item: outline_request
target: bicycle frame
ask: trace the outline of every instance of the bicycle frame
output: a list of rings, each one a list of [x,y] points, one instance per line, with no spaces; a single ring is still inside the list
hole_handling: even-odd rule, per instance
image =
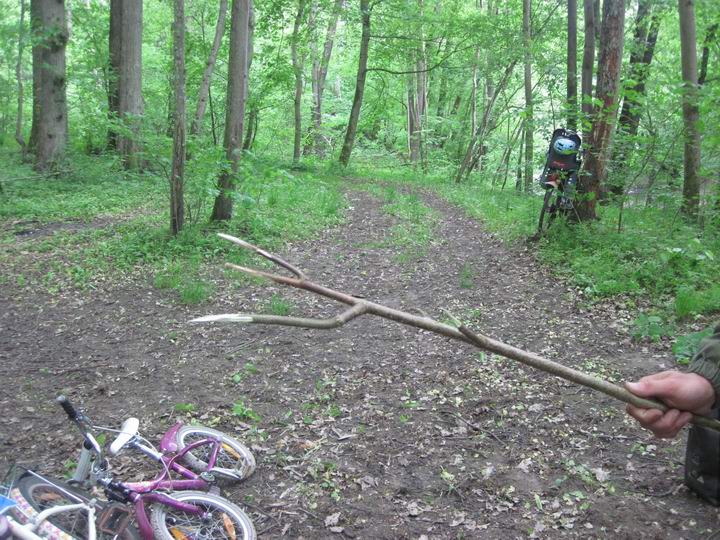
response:
[[[149,481],[133,482],[120,482],[119,487],[128,492],[127,499],[133,504],[139,532],[144,539],[152,540],[154,536],[147,509],[145,504],[159,503],[181,511],[193,514],[203,514],[205,510],[195,505],[175,500],[170,496],[156,491],[175,490],[208,490],[211,482],[177,462],[189,452],[204,445],[213,445],[207,462],[209,472],[215,466],[222,443],[220,439],[210,437],[193,442],[177,452],[176,433],[184,424],[178,423],[165,433],[160,443],[161,453],[133,438],[127,445],[137,449],[147,456],[163,465],[162,470],[155,479]],[[84,446],[78,463],[89,463],[94,451]],[[170,470],[180,475],[185,479],[169,479]],[[109,483],[103,479],[98,478],[99,474],[92,473],[101,486]],[[82,471],[76,471],[74,479],[83,482],[88,478],[78,478],[78,472],[82,475]]]

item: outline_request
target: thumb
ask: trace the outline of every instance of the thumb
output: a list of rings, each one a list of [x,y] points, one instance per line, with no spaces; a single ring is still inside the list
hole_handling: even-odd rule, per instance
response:
[[[662,397],[672,393],[674,386],[672,378],[666,376],[662,373],[644,377],[636,382],[626,382],[625,387],[634,394],[641,397]]]

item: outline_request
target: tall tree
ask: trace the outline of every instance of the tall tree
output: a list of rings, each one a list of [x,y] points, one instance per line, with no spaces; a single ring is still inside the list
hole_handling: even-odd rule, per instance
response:
[[[607,169],[618,100],[619,79],[624,41],[624,0],[604,0],[600,48],[597,73],[596,98],[599,104],[598,110],[593,113],[591,134],[588,142],[589,152],[580,176],[579,187],[583,196],[578,206],[578,215],[581,220],[596,219],[596,204],[607,175]]]
[[[646,81],[649,74],[649,68],[653,57],[660,24],[660,10],[656,7],[653,12],[653,2],[649,0],[639,0],[628,70],[629,80],[625,87],[625,93],[618,123],[618,133],[631,138],[637,134],[646,90]],[[623,194],[625,187],[624,174],[617,175],[612,184],[608,186],[611,192],[618,196]],[[625,144],[615,150],[613,159],[620,167],[624,167],[626,160],[624,149],[629,146]]]
[[[362,27],[355,92],[350,115],[347,126],[344,140],[340,155],[339,162],[344,166],[348,166],[354,144],[360,112],[362,104],[367,74],[367,65],[369,49],[371,22],[371,11],[370,0],[360,0],[360,7]]]
[[[523,0],[523,37],[525,53],[524,56],[524,82],[525,104],[525,156],[524,179],[524,187],[527,192],[532,185],[533,171],[534,120],[533,115],[532,78],[532,55],[531,0]]]
[[[567,90],[566,94],[567,98],[567,124],[570,129],[577,130],[577,0],[568,0],[567,5],[568,5],[567,44]]]
[[[208,100],[210,89],[210,84],[220,46],[224,32],[228,0],[220,0],[218,16],[212,48],[207,61],[198,95],[197,105],[195,114],[190,131],[192,135],[197,135],[200,131]]]
[[[242,141],[247,90],[247,81],[250,52],[250,23],[252,8],[252,0],[233,0],[231,11],[231,26],[228,71],[228,82],[226,98],[226,117],[224,137],[224,144],[226,155],[230,168],[222,173],[218,181],[219,192],[215,200],[211,220],[215,221],[232,219],[233,201],[232,196],[236,183],[242,151]]]
[[[682,76],[684,83],[682,102],[685,141],[684,148],[684,168],[683,201],[682,209],[684,214],[692,218],[697,218],[699,203],[699,175],[701,143],[700,132],[698,126],[699,117],[698,96],[698,80],[694,0],[678,0],[680,27]]]
[[[175,96],[174,119],[173,150],[172,168],[170,182],[170,211],[171,231],[175,236],[184,226],[184,177],[186,153],[186,95],[185,54],[185,23],[184,0],[174,0],[173,46],[174,62],[174,92]]]
[[[143,4],[142,0],[111,0],[110,15],[110,83],[108,99],[111,115],[123,122],[125,129],[122,133],[109,132],[109,144],[115,146],[122,157],[125,167],[129,169],[139,168],[141,161],[139,156],[140,146],[138,139],[139,133],[139,120],[143,112],[142,89],[142,34]]]
[[[65,5],[63,0],[31,0],[31,22],[33,30],[33,91],[34,99],[33,124],[35,159],[35,168],[43,172],[54,168],[63,156],[68,139],[66,84],[66,46],[68,39]]]
[[[715,43],[717,37],[718,23],[713,23],[707,30],[703,45],[702,52],[700,71],[698,79],[698,84],[702,86],[705,82],[707,74],[708,63],[710,52],[710,46]]]
[[[334,6],[328,22],[321,58],[316,55],[313,61],[312,72],[312,82],[313,104],[311,119],[311,127],[312,131],[311,135],[308,139],[307,151],[315,150],[321,157],[324,153],[324,144],[322,136],[322,106],[327,74],[332,53],[339,16],[345,0],[335,0]]]
[[[594,4],[593,0],[584,0],[584,40],[583,55],[581,73],[581,87],[582,93],[581,100],[582,104],[581,108],[583,113],[583,129],[586,140],[590,135],[589,120],[593,111],[592,97],[593,87],[593,76],[595,57],[595,31],[596,25]]]
[[[619,128],[630,135],[636,135],[639,125],[641,104],[645,94],[646,81],[649,73],[649,67],[653,59],[660,23],[660,12],[656,7],[653,13],[653,0],[640,0],[638,4],[638,11],[636,16],[632,50],[630,55],[628,72],[630,81],[627,87],[619,120]]]
[[[16,116],[15,139],[24,155],[26,145],[23,133],[23,119],[24,97],[24,90],[22,68],[23,55],[25,43],[25,0],[20,0],[20,14],[18,36],[18,52],[15,71],[17,82],[17,109]]]
[[[298,5],[291,38],[291,53],[292,63],[295,81],[294,96],[294,133],[293,156],[293,162],[297,163],[301,156],[302,130],[302,109],[303,77],[305,54],[299,51],[300,37],[300,30],[305,11],[307,0],[298,0]]]

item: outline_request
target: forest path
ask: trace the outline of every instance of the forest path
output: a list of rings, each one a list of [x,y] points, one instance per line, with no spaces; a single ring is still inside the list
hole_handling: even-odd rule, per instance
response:
[[[34,459],[57,471],[77,441],[49,400],[62,390],[81,402],[100,423],[109,424],[130,413],[141,417],[145,434],[161,433],[177,415],[176,404],[194,404],[193,418],[232,433],[252,445],[259,469],[249,480],[228,492],[233,500],[248,507],[263,538],[353,538],[703,538],[718,526],[718,512],[698,501],[681,486],[683,443],[655,441],[628,420],[621,405],[609,398],[439,336],[367,315],[330,331],[265,326],[187,326],[189,318],[210,313],[290,310],[294,316],[329,316],[342,308],[303,292],[246,281],[236,286],[228,274],[217,272],[218,293],[209,305],[179,308],[166,292],[153,289],[141,275],[58,297],[6,288],[0,300],[3,315],[0,360],[9,369],[0,400],[9,420],[0,427],[0,459]],[[524,246],[508,246],[483,230],[483,226],[430,192],[407,186],[375,187],[354,182],[347,186],[347,221],[312,240],[292,243],[281,255],[321,284],[403,310],[418,310],[442,320],[446,311],[466,320],[487,335],[618,382],[673,365],[668,354],[633,344],[608,314],[592,309],[536,262]]]

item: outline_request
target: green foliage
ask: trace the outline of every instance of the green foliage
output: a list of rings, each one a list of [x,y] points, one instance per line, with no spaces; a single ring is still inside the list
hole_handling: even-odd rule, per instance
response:
[[[672,333],[672,328],[666,324],[661,316],[653,314],[640,313],[634,322],[633,337],[637,339],[647,338],[653,341],[658,341],[660,338],[668,336]]]
[[[696,352],[701,341],[713,333],[713,327],[711,326],[701,331],[688,334],[679,337],[674,345],[673,344],[672,350],[679,364],[687,365]]]
[[[245,405],[243,401],[235,402],[232,408],[232,414],[243,420],[247,420],[252,422],[257,423],[261,421],[261,416],[251,408]]]
[[[195,405],[191,403],[176,403],[174,406],[174,410],[175,412],[184,413],[191,413],[196,411],[197,409],[196,405]]]
[[[264,309],[267,313],[278,316],[287,316],[291,313],[292,309],[292,304],[288,301],[278,294],[274,294],[269,300],[266,305]]]
[[[698,290],[688,286],[684,286],[679,289],[676,296],[674,305],[676,315],[680,318],[707,313],[720,311],[720,285],[714,284],[712,286]]]

